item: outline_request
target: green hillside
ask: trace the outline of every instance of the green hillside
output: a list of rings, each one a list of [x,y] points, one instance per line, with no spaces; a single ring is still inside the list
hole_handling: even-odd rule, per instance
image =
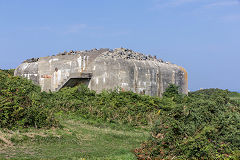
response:
[[[98,94],[84,86],[78,86],[71,88],[64,88],[57,92],[52,93],[40,92],[40,88],[30,81],[23,78],[13,76],[13,70],[0,71],[0,159],[4,158],[23,159],[137,159],[212,159],[216,158],[223,159],[238,159],[240,156],[239,150],[240,146],[240,104],[238,100],[240,94],[218,89],[209,89],[192,92],[187,96],[178,94],[178,87],[171,84],[164,94],[162,98],[121,91],[117,88],[111,91],[104,91]]]

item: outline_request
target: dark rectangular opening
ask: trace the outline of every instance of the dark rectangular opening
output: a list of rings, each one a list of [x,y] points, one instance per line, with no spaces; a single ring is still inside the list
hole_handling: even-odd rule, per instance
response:
[[[65,87],[72,87],[82,84],[88,86],[90,82],[91,78],[71,78],[62,86]]]

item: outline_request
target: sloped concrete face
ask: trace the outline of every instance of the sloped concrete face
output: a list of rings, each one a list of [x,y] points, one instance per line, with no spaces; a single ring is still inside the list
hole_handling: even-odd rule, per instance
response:
[[[90,89],[100,92],[103,90],[119,88],[126,91],[129,90],[137,93],[150,95],[153,96],[161,96],[169,84],[175,84],[179,86],[181,93],[187,94],[188,88],[187,72],[182,67],[172,64],[165,63],[152,57],[148,58],[142,54],[136,53],[131,50],[131,54],[124,54],[130,51],[125,49],[113,51],[103,49],[99,50],[84,51],[71,54],[62,54],[55,56],[46,57],[40,58],[32,62],[27,61],[23,63],[16,69],[15,74],[17,76],[22,76],[32,80],[41,86],[42,91],[56,91],[68,84],[78,84],[78,80],[87,84]]]
[[[38,62],[33,62],[31,63],[23,63],[18,66],[15,70],[15,71],[14,75],[21,76],[25,78],[30,79],[32,80],[34,84],[39,84],[39,80],[38,67]]]
[[[130,90],[137,93],[150,95],[153,96],[161,96],[169,84],[175,84],[179,86],[181,93],[187,94],[188,90],[187,81],[187,75],[186,71],[182,68],[176,65],[168,64],[164,63],[160,63],[156,61],[146,61],[130,60],[118,59],[106,58],[98,57],[92,65],[92,72],[94,76],[92,77],[91,82],[89,87],[94,90],[98,92],[102,91],[104,89],[112,89],[117,86],[125,90]]]

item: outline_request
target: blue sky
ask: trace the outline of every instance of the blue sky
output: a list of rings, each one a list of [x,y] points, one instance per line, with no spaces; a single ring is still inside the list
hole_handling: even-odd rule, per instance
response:
[[[42,57],[55,54],[59,52],[72,50],[82,50],[96,48],[116,48],[123,47],[147,54],[155,55],[164,60],[183,66],[188,71],[189,77],[189,90],[195,90],[202,88],[218,88],[234,90],[240,90],[240,2],[237,0],[40,0],[36,1],[30,0],[0,0],[0,68],[4,69],[15,68],[26,59],[34,57]]]

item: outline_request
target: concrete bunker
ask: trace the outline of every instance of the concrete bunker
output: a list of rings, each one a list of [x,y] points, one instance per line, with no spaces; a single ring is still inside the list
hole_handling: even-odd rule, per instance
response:
[[[65,86],[72,87],[79,84],[86,84],[91,89],[100,92],[105,89],[113,89],[119,86],[123,90],[129,90],[141,94],[145,94],[153,96],[161,96],[170,83],[178,86],[181,93],[187,94],[188,90],[188,86],[187,73],[185,69],[177,65],[162,61],[162,60],[152,56],[147,56],[141,53],[135,52],[129,49],[122,48],[118,48],[113,50],[107,49],[95,49],[87,51],[75,51],[65,52],[52,56],[37,58],[33,58],[25,61],[16,68],[15,73],[16,76],[22,76],[32,80],[36,84],[40,85],[42,91],[57,91]]]

